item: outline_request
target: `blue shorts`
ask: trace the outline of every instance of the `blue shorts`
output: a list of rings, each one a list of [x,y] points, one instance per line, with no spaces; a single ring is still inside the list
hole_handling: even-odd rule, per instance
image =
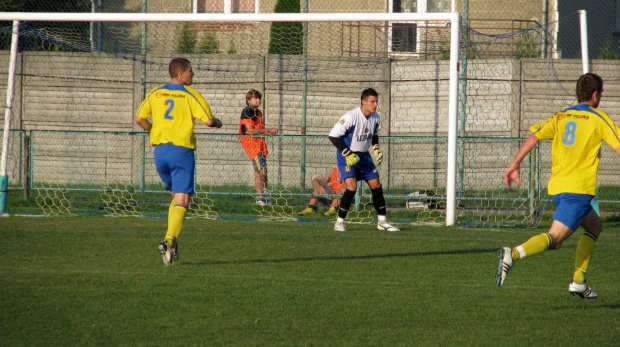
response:
[[[155,145],[154,153],[154,157],[156,169],[167,190],[173,193],[183,193],[194,194],[194,182],[195,160],[194,150],[184,147],[177,146],[170,143]]]
[[[574,231],[578,228],[582,220],[593,208],[590,201],[595,197],[591,195],[567,193],[562,193],[557,195],[552,195],[551,198],[557,207],[556,211],[553,216],[553,219],[558,221],[564,224]]]
[[[266,158],[261,151],[256,157],[252,159],[253,166],[255,171],[258,171],[266,168]]]
[[[337,159],[337,164],[340,174],[340,178],[342,182],[347,178],[354,177],[358,181],[362,180],[367,181],[379,177],[379,173],[375,165],[369,152],[363,153],[355,153],[360,157],[360,161],[351,167],[346,171],[346,161],[344,157],[338,152]]]

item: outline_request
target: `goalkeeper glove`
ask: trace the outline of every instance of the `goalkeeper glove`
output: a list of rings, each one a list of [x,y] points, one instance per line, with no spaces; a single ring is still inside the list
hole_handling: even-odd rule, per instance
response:
[[[377,165],[379,165],[382,163],[383,159],[383,153],[380,149],[379,145],[378,144],[374,144],[372,148],[373,148],[375,157],[376,157]]]
[[[351,151],[347,148],[346,148],[340,153],[345,157],[346,163],[346,170],[349,170],[351,166],[352,166],[359,162],[360,159],[358,155]]]

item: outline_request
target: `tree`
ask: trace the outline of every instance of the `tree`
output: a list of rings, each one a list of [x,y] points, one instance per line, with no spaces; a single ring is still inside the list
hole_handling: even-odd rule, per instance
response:
[[[187,54],[194,53],[197,40],[195,32],[192,29],[193,23],[189,22],[184,22],[179,25],[178,32],[179,37],[177,42],[177,46],[175,52],[179,54]]]
[[[619,55],[611,48],[611,44],[609,38],[607,38],[604,44],[599,51],[598,55],[597,56],[598,59],[609,60],[617,60],[619,59]]]
[[[213,32],[206,32],[200,40],[196,48],[195,52],[203,54],[221,54],[220,47],[220,43],[215,33]]]
[[[268,54],[282,54],[299,55],[303,54],[303,30],[302,23],[298,22],[273,22],[271,28]],[[278,0],[274,10],[275,13],[300,13],[300,4],[299,0]]]

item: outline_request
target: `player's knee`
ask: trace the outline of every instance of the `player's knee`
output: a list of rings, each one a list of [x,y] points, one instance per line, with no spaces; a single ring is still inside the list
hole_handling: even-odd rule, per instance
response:
[[[598,237],[602,231],[603,226],[602,225],[602,221],[599,220],[593,223],[590,223],[586,225],[584,225],[584,230],[585,228],[586,232],[590,233]]]

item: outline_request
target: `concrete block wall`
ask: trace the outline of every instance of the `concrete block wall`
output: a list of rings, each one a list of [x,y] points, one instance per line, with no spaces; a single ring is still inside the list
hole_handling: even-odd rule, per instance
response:
[[[299,57],[236,55],[189,55],[195,71],[194,87],[204,95],[214,114],[224,122],[223,129],[212,129],[200,124],[195,127],[199,137],[197,184],[243,184],[253,186],[252,168],[236,137],[240,111],[245,105],[245,92],[250,89],[262,90],[266,123],[281,130],[282,136],[268,137],[270,183],[283,186],[299,186],[302,179],[308,187],[313,176],[321,174],[335,162],[335,151],[327,139],[327,133],[343,113],[359,105],[360,90],[370,86],[378,89],[383,123],[380,135],[399,137],[381,142],[390,164],[380,167],[380,173],[389,187],[441,187],[445,185],[446,149],[449,74],[447,61],[308,57],[306,132],[306,175],[303,179],[300,164],[302,121],[303,60]],[[36,135],[34,173],[37,180],[59,183],[63,181],[75,183],[90,179],[102,183],[135,185],[139,179],[141,158],[140,147],[143,135],[133,121],[135,112],[145,93],[155,86],[169,81],[167,68],[170,56],[150,56],[144,76],[139,60],[134,59],[78,53],[26,52],[20,55],[12,128],[24,130],[62,130],[76,133],[48,133]],[[488,188],[501,186],[502,173],[520,143],[503,140],[529,136],[528,127],[545,119],[555,110],[575,103],[574,84],[581,71],[580,61],[556,60],[552,63],[535,60],[506,60],[471,60],[468,65],[464,133],[468,137],[485,139],[471,142],[464,146],[463,159],[466,175],[485,179],[466,179],[473,187]],[[620,65],[614,61],[593,61],[592,70],[601,74],[606,81],[602,107],[620,125]],[[601,168],[601,182],[616,184],[616,161],[603,160]],[[146,159],[146,183],[157,183],[158,179],[152,166],[152,152],[147,144]],[[11,166],[20,165],[22,152],[19,145],[12,145]],[[101,134],[83,135],[82,131],[93,132],[119,132],[119,137]],[[12,170],[11,184],[21,179],[21,170]],[[8,52],[0,52],[0,61],[8,65]],[[5,77],[0,83],[0,93],[5,91]]]

